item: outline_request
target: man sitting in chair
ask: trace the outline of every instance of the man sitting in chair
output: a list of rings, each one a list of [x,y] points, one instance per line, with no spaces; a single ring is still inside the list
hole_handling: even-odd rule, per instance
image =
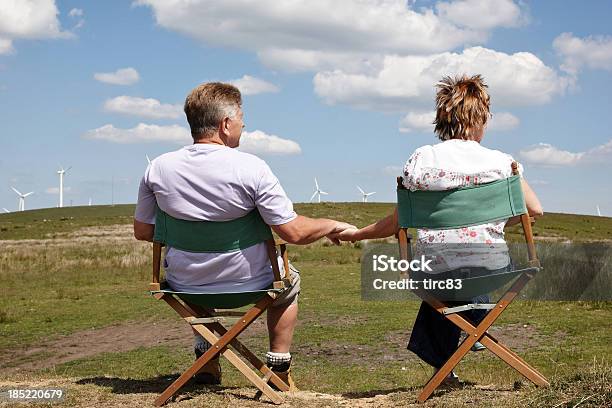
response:
[[[512,173],[511,166],[514,160],[510,155],[480,145],[490,114],[490,99],[480,75],[471,76],[445,77],[437,84],[435,130],[441,143],[419,147],[411,156],[405,164],[402,180],[404,187],[411,190],[447,190],[492,182],[510,177]],[[516,219],[501,219],[486,224],[454,229],[417,229],[417,252],[426,253],[427,249],[451,247],[450,254],[461,245],[482,244],[490,245],[493,249],[482,265],[470,265],[491,271],[504,269],[510,262],[504,240],[504,226],[520,222]],[[438,370],[455,351],[460,337],[460,330],[423,301],[418,313],[407,348]],[[364,239],[383,238],[391,236],[399,232],[397,208],[392,215],[359,230],[347,230],[335,236],[342,240],[355,241]],[[536,195],[522,177],[521,182],[527,208],[531,216],[542,216],[542,207]],[[473,309],[470,318],[475,324],[479,323],[487,312]],[[447,382],[458,383],[457,377],[452,372]],[[488,297],[484,296],[472,301],[486,304]],[[474,346],[474,352],[484,348],[478,341]],[[445,259],[451,264],[461,259]],[[442,273],[447,271],[435,268],[433,272]],[[522,176],[522,165],[518,171]]]
[[[278,180],[264,161],[253,155],[236,150],[244,127],[240,91],[232,85],[220,83],[206,83],[194,88],[185,100],[184,110],[191,129],[194,144],[158,157],[149,165],[141,182],[134,219],[135,239],[153,241],[156,206],[173,217],[193,221],[227,221],[243,217],[256,208],[264,220],[280,238],[291,244],[308,244],[328,235],[354,226],[329,219],[313,219],[298,215]],[[235,292],[264,289],[273,282],[274,278],[264,242],[245,249],[224,253],[191,253],[167,247],[164,264],[166,280],[174,290],[189,292]],[[292,384],[289,372],[291,361],[290,347],[297,318],[298,308],[297,301],[300,290],[300,277],[297,270],[291,266],[293,287],[282,294],[268,310],[269,351],[266,356],[267,364],[287,383]],[[200,383],[220,383],[221,375],[218,357],[205,366],[195,378]],[[195,346],[196,358],[202,355],[211,345],[196,333]]]

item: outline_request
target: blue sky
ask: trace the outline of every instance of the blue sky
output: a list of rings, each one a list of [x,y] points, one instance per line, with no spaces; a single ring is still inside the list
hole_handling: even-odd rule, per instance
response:
[[[173,0],[107,1],[103,2],[34,0],[19,2],[0,2],[0,209],[16,210],[17,197],[10,187],[35,194],[26,198],[26,209],[57,206],[58,166],[73,166],[65,178],[65,205],[107,204],[135,202],[138,182],[146,167],[145,153],[151,158],[189,143],[181,106],[188,91],[206,80],[234,81],[243,91],[246,127],[243,148],[266,159],[294,202],[309,201],[316,176],[330,201],[359,201],[358,185],[375,193],[369,201],[394,201],[395,175],[416,147],[436,142],[430,123],[435,83],[443,74],[482,73],[490,86],[494,116],[482,144],[511,154],[525,165],[525,175],[541,198],[546,211],[593,214],[598,204],[603,215],[612,216],[611,174],[612,134],[606,120],[612,110],[612,40],[609,23],[612,4],[606,1],[575,2],[490,0],[422,1],[375,0],[343,1],[308,0],[289,2],[267,0],[185,1]]]

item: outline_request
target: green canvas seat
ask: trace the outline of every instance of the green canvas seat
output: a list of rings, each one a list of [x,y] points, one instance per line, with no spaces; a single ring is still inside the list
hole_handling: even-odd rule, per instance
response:
[[[238,219],[220,222],[183,220],[173,217],[157,207],[153,249],[153,280],[150,286],[150,292],[156,298],[166,302],[199,334],[212,344],[211,348],[200,357],[155,400],[155,405],[160,406],[164,404],[177,393],[201,368],[218,355],[222,355],[275,404],[283,403],[283,398],[269,386],[271,382],[280,391],[289,391],[289,386],[275,374],[253,353],[236,338],[242,332],[266,310],[280,294],[291,287],[291,280],[285,243],[279,244],[285,272],[282,278],[277,259],[277,247],[270,228],[263,220],[256,209]],[[160,282],[162,247],[167,246],[189,252],[208,253],[222,253],[242,250],[264,242],[275,280],[270,287],[257,290],[238,292],[194,292],[174,291],[164,282]],[[233,326],[226,328],[220,323],[224,316],[239,317]],[[253,305],[245,311],[218,309],[236,309],[249,305]],[[255,373],[238,354],[253,366],[260,374]]]
[[[397,180],[397,205],[399,229],[398,236],[401,259],[410,261],[412,257],[411,239],[407,228],[448,229],[472,226],[519,216],[525,237],[529,259],[528,267],[462,279],[462,288],[454,291],[428,290],[421,288],[414,291],[417,295],[468,335],[455,352],[446,362],[430,379],[418,396],[420,402],[426,401],[477,341],[481,343],[508,364],[537,385],[544,386],[550,385],[546,378],[486,331],[516,297],[520,291],[541,268],[536,254],[531,227],[531,221],[525,205],[517,163],[512,163],[512,177],[490,183],[443,191],[411,191],[405,188],[401,176]],[[510,287],[495,304],[469,304],[468,300],[475,297],[501,288],[511,283]],[[464,318],[460,312],[475,308],[489,310],[485,318],[476,326]],[[467,304],[457,306],[454,301],[463,301]],[[452,307],[445,303],[453,301]]]
[[[206,308],[219,309],[234,309],[249,305],[254,304],[271,292],[281,294],[285,289],[276,289],[271,288],[256,291],[236,292],[202,293],[180,292],[169,290],[150,291],[154,294],[161,293],[177,296],[182,300],[188,303]]]
[[[433,297],[445,301],[451,301],[455,302],[460,301],[470,302],[471,299],[481,295],[490,293],[503,287],[524,273],[533,274],[537,273],[541,269],[537,267],[524,268],[494,273],[487,275],[462,279],[462,285],[461,289],[447,290],[430,290],[426,291]],[[427,275],[419,274],[418,279],[429,278]]]

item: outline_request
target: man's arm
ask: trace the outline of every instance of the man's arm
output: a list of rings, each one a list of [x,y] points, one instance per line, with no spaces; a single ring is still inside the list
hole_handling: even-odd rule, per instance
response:
[[[271,226],[274,232],[282,239],[291,244],[303,245],[311,243],[321,238],[330,234],[340,232],[346,229],[355,228],[354,226],[346,223],[333,220],[320,218],[316,219],[298,215],[295,219],[284,224]]]
[[[138,240],[149,241],[150,243],[153,239],[154,233],[154,225],[141,222],[134,219],[134,237]]]

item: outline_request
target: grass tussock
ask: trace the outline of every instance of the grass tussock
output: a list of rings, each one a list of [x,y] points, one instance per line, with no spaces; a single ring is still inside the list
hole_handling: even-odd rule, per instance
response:
[[[595,358],[592,362],[576,372],[552,379],[550,387],[536,389],[525,397],[518,400],[517,406],[542,407],[608,407],[612,406],[612,368],[609,361]]]

